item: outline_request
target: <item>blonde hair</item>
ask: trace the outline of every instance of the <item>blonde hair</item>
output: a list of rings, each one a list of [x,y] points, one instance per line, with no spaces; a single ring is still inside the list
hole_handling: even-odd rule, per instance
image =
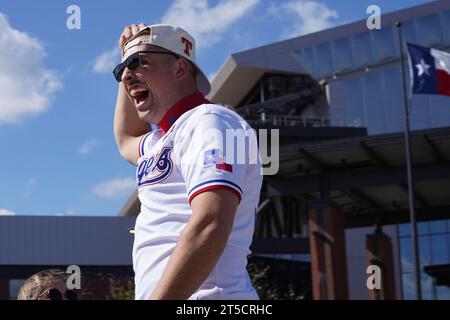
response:
[[[29,277],[20,287],[17,299],[20,300],[37,300],[43,292],[42,289],[45,288],[48,283],[61,281],[65,282],[67,278],[67,274],[63,271],[58,269],[47,269],[39,272]]]

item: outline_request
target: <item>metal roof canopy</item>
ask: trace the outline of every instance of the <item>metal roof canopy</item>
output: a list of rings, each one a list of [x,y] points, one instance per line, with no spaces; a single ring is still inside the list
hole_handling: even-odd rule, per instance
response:
[[[407,199],[405,156],[403,131],[398,133],[357,137],[316,142],[307,144],[301,143],[293,144],[280,148],[280,169],[277,175],[265,177],[268,184],[268,197],[300,194],[312,199],[320,199],[320,194],[327,194],[329,199],[346,214],[346,226],[350,228],[374,225],[377,220],[382,224],[404,223],[409,221]],[[415,197],[417,205],[417,221],[450,218],[450,127],[443,128],[413,131],[411,135],[413,166],[415,181]]]

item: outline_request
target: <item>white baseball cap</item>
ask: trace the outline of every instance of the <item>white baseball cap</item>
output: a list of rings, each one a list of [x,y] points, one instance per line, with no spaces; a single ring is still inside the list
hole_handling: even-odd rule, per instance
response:
[[[190,61],[196,69],[196,80],[198,89],[206,96],[209,92],[211,87],[208,79],[196,63],[196,46],[194,38],[182,28],[176,26],[163,24],[154,24],[146,27],[142,29],[126,42],[125,43],[122,48],[122,55],[130,48],[137,45],[146,44],[154,45],[168,50]],[[149,38],[144,37],[148,35],[141,35],[146,31],[150,31]]]

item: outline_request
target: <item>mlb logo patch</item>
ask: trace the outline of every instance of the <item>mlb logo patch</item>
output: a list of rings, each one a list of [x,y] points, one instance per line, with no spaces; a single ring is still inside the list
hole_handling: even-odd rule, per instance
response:
[[[208,166],[217,163],[217,161],[219,157],[219,150],[217,149],[210,149],[212,150],[205,151],[204,154],[204,166]]]
[[[213,149],[206,151],[204,154],[204,167],[214,165],[217,170],[221,170],[226,171],[232,173],[232,165],[225,163],[220,156],[220,150],[218,149]]]

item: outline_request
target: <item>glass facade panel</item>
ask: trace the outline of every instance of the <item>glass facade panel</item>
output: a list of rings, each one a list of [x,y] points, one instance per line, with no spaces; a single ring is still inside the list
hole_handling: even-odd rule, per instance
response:
[[[390,60],[398,56],[395,39],[394,38],[394,27],[385,27],[379,30],[374,30],[370,33],[372,37],[373,58],[376,64],[377,63],[387,60]]]
[[[385,125],[385,116],[383,100],[383,92],[379,73],[369,73],[368,75],[364,76],[363,81],[364,107],[365,106],[365,122],[368,129],[368,134],[380,134],[386,132]]]
[[[333,109],[337,112],[341,112],[344,119],[344,124],[348,126],[367,126],[369,134],[376,134],[392,132],[402,132],[404,129],[403,103],[401,83],[401,74],[399,65],[378,71],[364,72],[355,77],[335,80],[330,87],[331,104]],[[413,130],[423,129],[431,127],[430,113],[430,96],[424,95],[415,95],[411,101],[411,112],[410,125]],[[441,126],[446,126],[450,125],[450,110],[448,101],[446,107],[449,117],[439,117]],[[334,117],[340,117],[336,113]],[[428,228],[426,225],[420,228]]]
[[[436,299],[433,283],[433,278],[425,273],[421,273],[421,279],[422,299],[425,300],[431,300]]]
[[[342,80],[343,84],[343,89],[345,93],[343,101],[344,101],[344,117],[345,125],[349,126],[358,127],[365,126],[364,103],[362,93],[361,82],[361,78],[354,78],[352,79]]]
[[[320,77],[332,75],[333,73],[332,58],[331,45],[329,42],[322,44],[315,47],[314,48],[315,61],[321,62],[316,64],[315,65],[315,76]]]
[[[440,14],[427,15],[429,16],[420,17],[416,19],[416,32],[417,30],[416,36],[417,44],[428,47],[436,46],[442,43],[443,39],[443,33],[440,21]]]
[[[354,65],[358,67],[362,67],[363,66],[372,64],[371,49],[371,43],[370,36],[368,32],[364,32],[364,33],[359,34],[352,36]]]
[[[442,30],[444,30],[447,32],[443,32],[443,40],[444,44],[449,45],[450,43],[450,32],[447,31],[450,30],[450,10],[446,10],[448,11],[441,12],[441,18]]]
[[[415,43],[417,43],[416,36],[415,22],[414,20],[410,20],[402,23],[402,34],[404,42]],[[396,35],[395,40],[397,43],[397,50],[399,50],[398,45],[398,35]]]
[[[409,224],[400,224],[398,227],[399,236],[402,237],[406,236],[410,236],[411,234],[411,228]]]
[[[421,235],[429,234],[430,232],[430,223],[428,222],[421,222],[417,223],[418,234]]]
[[[423,299],[450,299],[450,288],[443,286],[436,286],[432,277],[423,272],[424,266],[450,264],[450,235],[449,231],[450,224],[450,220],[439,220],[441,221],[423,222],[419,223],[421,233],[424,234],[419,237],[419,250],[421,266],[421,280]],[[399,241],[401,261],[402,283],[404,295],[404,299],[415,299],[414,288],[413,262],[412,245],[409,228],[409,224],[403,224],[398,227],[399,233]]]
[[[328,77],[337,72],[338,79],[329,81],[334,83],[339,82],[334,88],[343,88],[344,92],[340,92],[336,89],[330,90],[330,99],[333,110],[330,114],[335,118],[345,119],[340,123],[349,126],[366,126],[370,134],[378,134],[404,131],[403,104],[401,69],[398,63],[394,65],[381,68],[374,65],[381,62],[390,60],[399,56],[397,33],[395,27],[387,27],[380,30],[375,30],[354,35],[349,38],[341,38],[330,43],[326,43],[296,51],[296,56],[303,67],[310,71],[315,78]],[[450,111],[448,98],[434,95],[413,95],[410,99],[410,125],[412,130],[418,130],[430,128],[450,126]],[[438,34],[435,38],[442,42],[442,25],[446,23],[450,24],[450,10],[442,13],[404,22],[402,28],[405,40],[417,44],[422,30]],[[369,72],[356,71],[354,75],[339,78],[339,73],[363,67],[368,65],[372,67]],[[407,76],[406,83],[408,95],[410,95],[410,86],[408,66],[405,62]]]
[[[349,125],[346,121],[345,110],[346,103],[345,102],[347,98],[345,90],[345,81],[333,81],[328,84],[328,89],[330,100],[330,118],[332,125],[338,126]]]
[[[441,220],[437,221],[431,221],[430,224],[430,233],[434,234],[439,233],[443,233],[447,232],[447,221],[445,220]]]
[[[447,233],[447,237],[448,249],[448,254],[450,258],[450,233]]]
[[[316,79],[324,77],[331,83],[345,81],[344,85],[340,84],[334,87],[357,85],[344,93],[332,89],[329,94],[333,109],[331,113],[335,119],[345,119],[341,124],[351,126],[367,126],[369,134],[400,132],[404,131],[402,82],[400,66],[398,62],[392,64],[388,62],[399,58],[398,32],[394,26],[387,26],[379,30],[367,31],[347,37],[321,43],[316,46],[298,49],[294,54],[302,66]],[[411,95],[410,90],[409,67],[405,60],[406,74],[406,83],[410,106],[410,125],[413,130],[450,126],[450,109],[447,97],[432,95]],[[403,36],[405,41],[429,47],[441,48],[446,44],[450,44],[450,32],[443,32],[450,29],[450,9],[439,13],[425,16],[403,22],[402,27]],[[363,72],[365,65],[370,67],[369,72]],[[333,72],[337,74],[338,79],[332,79]],[[336,114],[342,110],[345,115]],[[356,110],[358,105],[361,110]],[[381,111],[377,114],[374,110]]]
[[[345,110],[344,124],[352,126],[367,126],[369,134],[400,132],[404,130],[401,67],[397,64],[394,66],[381,69],[375,67],[367,73],[361,72],[351,79],[340,79],[336,81],[345,81],[345,94],[337,93],[335,89],[331,94],[331,100],[334,105],[334,110]],[[393,27],[353,35],[350,42],[347,38],[337,40],[333,42],[333,62],[336,72],[358,68],[389,60],[399,55],[396,31]],[[412,130],[417,130],[450,125],[450,109],[447,97],[424,95],[415,95],[410,98],[410,124]],[[417,43],[417,38],[422,28],[440,35],[434,37],[442,42],[442,31],[435,31],[441,28],[441,15],[432,15],[416,20],[408,21],[403,24],[403,33],[407,41]],[[322,74],[330,71],[331,60],[323,55],[331,49],[327,46],[318,46],[315,50],[315,61],[324,61],[323,65],[316,66],[316,70]],[[406,83],[408,94],[410,91],[410,84],[408,67],[405,62],[407,76]],[[450,12],[444,12],[442,16],[450,17]],[[334,99],[333,95],[338,95],[341,99]],[[431,25],[424,26],[427,22]],[[348,53],[351,47],[352,53]],[[353,57],[353,63],[349,60]],[[361,110],[357,110],[358,105]]]
[[[429,128],[431,127],[430,105],[429,104],[429,95],[413,95],[411,99],[410,98],[411,103],[410,114],[410,124],[412,130],[417,130]]]
[[[432,265],[446,264],[450,263],[449,258],[449,251],[447,239],[447,235],[445,234],[441,234],[437,235],[432,235],[431,238],[432,260]]]
[[[436,288],[433,284],[433,278],[428,275],[424,273],[420,273],[420,278],[422,293],[422,300],[432,300],[437,299]],[[415,287],[415,280],[414,273],[406,273],[402,275],[403,289],[404,300],[416,300]]]
[[[450,288],[446,286],[437,286],[435,287],[436,293],[436,298],[439,300],[450,300]]]
[[[419,244],[420,264],[420,270],[423,271],[424,266],[429,266],[431,263],[431,244],[430,237],[428,236],[420,236],[419,239]]]
[[[415,283],[414,274],[412,273],[406,273],[402,275],[403,292],[403,296],[404,300],[414,300],[415,298]]]
[[[311,47],[306,47],[308,48],[302,48],[298,50],[293,51],[293,55],[300,65],[304,68],[306,72],[312,75],[314,70],[314,60],[313,51]]]
[[[450,106],[449,97],[446,96],[430,95],[428,97],[430,112],[430,127],[441,127],[450,126]]]
[[[413,260],[413,255],[412,248],[411,239],[412,238],[409,237],[405,238],[401,238],[400,241],[400,246],[401,266],[402,272],[406,273],[407,272],[412,272],[414,271]]]
[[[337,40],[333,41],[333,56],[334,62],[333,60],[334,68],[335,72],[341,72],[353,68],[352,58],[352,54],[351,43],[349,38],[344,38]]]
[[[381,95],[385,106],[385,124],[386,132],[397,132],[402,131],[404,127],[403,122],[403,107],[402,88],[400,66],[396,66],[391,68],[385,69],[381,71],[382,86],[383,90]]]

